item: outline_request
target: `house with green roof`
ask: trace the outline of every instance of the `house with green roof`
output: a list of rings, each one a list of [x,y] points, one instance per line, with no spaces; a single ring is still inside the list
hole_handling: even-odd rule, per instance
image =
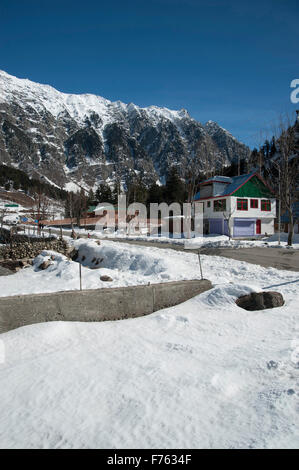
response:
[[[248,174],[232,177],[216,176],[205,181],[200,184],[200,189],[194,197],[194,204],[203,204],[203,215],[204,233],[209,234],[224,234],[237,238],[258,237],[264,235],[270,235],[274,233],[274,222],[276,215],[276,200],[272,190],[258,173],[253,172]]]

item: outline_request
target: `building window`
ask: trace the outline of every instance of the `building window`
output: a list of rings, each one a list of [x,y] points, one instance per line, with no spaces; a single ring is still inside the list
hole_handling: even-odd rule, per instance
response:
[[[271,211],[271,204],[270,200],[261,200],[261,210],[264,211]]]
[[[258,199],[251,199],[250,202],[250,207],[253,208],[257,209],[258,207]]]
[[[211,202],[209,200],[207,203],[207,207],[210,208],[211,204]]]
[[[214,212],[222,211],[226,211],[226,199],[221,199],[223,200],[215,200],[214,203]]]
[[[246,211],[248,210],[248,200],[246,199],[237,199],[237,210]]]

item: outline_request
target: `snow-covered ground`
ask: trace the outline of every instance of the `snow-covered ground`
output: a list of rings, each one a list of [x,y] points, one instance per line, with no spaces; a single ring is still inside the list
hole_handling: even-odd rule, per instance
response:
[[[213,234],[195,237],[190,239],[182,238],[170,238],[167,233],[157,236],[131,235],[115,232],[105,232],[89,231],[90,235],[101,237],[125,239],[131,240],[152,242],[167,243],[182,245],[187,248],[218,247],[247,248],[252,247],[276,247],[287,248],[288,233],[280,233],[280,246],[279,243],[279,236],[277,232],[273,235],[254,240],[240,239],[229,239],[229,237],[225,235],[221,235]],[[299,234],[293,234],[293,242],[292,249],[299,249]],[[89,232],[84,229],[79,229],[78,233],[85,234]]]
[[[205,235],[201,237],[195,237],[190,239],[180,238],[171,238],[166,234],[146,236],[147,235],[136,235],[124,234],[123,232],[86,230],[84,227],[80,229],[76,227],[75,229],[76,233],[83,235],[87,235],[88,233],[92,236],[99,239],[104,238],[123,239],[161,243],[170,243],[179,245],[183,245],[187,248],[208,247],[230,247],[237,248],[260,247],[276,247],[287,248],[287,244],[288,234],[284,232],[280,234],[280,246],[279,243],[279,237],[278,232],[270,236],[255,240],[237,239],[229,239],[229,237],[225,235],[219,235],[215,234]],[[299,234],[294,234],[292,249],[299,249]],[[71,234],[71,229],[63,229],[64,232],[69,231]]]
[[[99,246],[94,240],[80,239],[72,243],[79,251],[79,259],[83,265],[82,271],[83,289],[104,288],[201,278],[197,255],[189,252],[182,252],[152,247],[142,247],[104,240]],[[43,251],[34,261],[33,266],[22,270],[12,276],[0,276],[0,297],[14,295],[72,290],[77,290],[79,286],[79,264],[68,259],[63,255],[49,251]],[[287,271],[278,271],[273,268],[266,268],[221,257],[212,257],[201,255],[204,276],[214,283],[239,282],[244,278],[258,286],[255,282],[257,270],[260,274],[260,278],[273,279],[277,283],[298,278],[298,274]],[[45,270],[40,270],[39,267],[43,261],[50,259],[51,255],[56,256],[51,265]],[[112,277],[113,282],[104,282],[99,279],[103,274]]]
[[[51,323],[28,326],[0,335],[0,340],[5,356],[0,371],[0,447],[101,448],[284,448],[297,447],[299,440],[299,341],[298,320],[299,284],[298,273],[265,268],[225,258],[202,256],[204,276],[213,282],[214,288],[182,304],[145,317],[114,322],[92,323]],[[76,244],[81,245],[80,256],[86,256],[84,263],[90,266],[101,248],[110,267],[97,270],[83,270],[89,273],[85,280],[92,283],[100,272],[110,273],[115,280],[109,286],[170,279],[196,278],[200,275],[196,254],[153,248],[126,246],[106,241],[99,248],[95,242],[78,240]],[[59,258],[48,271],[36,271],[32,267],[8,277],[0,277],[1,294],[6,289],[13,293],[13,285],[8,283],[15,279],[16,291],[23,292],[27,281],[27,291],[36,292],[35,286],[39,284],[49,292],[56,286],[72,288],[74,267],[78,275],[78,264],[66,261],[57,254]],[[249,313],[236,306],[235,299],[242,294],[263,289],[281,291],[285,300],[284,307]]]
[[[186,248],[217,247],[247,248],[252,247],[267,247],[288,248],[287,245],[288,234],[283,232],[280,235],[280,246],[279,243],[279,236],[278,232],[273,235],[254,240],[238,239],[229,239],[229,237],[225,235],[209,234],[210,235],[198,236],[190,239],[182,238],[171,238],[168,233],[164,233],[157,235],[153,235],[149,236],[140,234],[128,234],[121,230],[115,231],[111,229],[101,230],[89,230],[85,228],[80,228],[76,226],[74,228],[75,232],[79,235],[87,236],[89,233],[93,238],[104,239],[122,239],[160,243],[168,243],[182,245]],[[295,233],[294,232],[292,249],[299,249],[299,234]],[[63,232],[71,234],[72,230],[71,228],[63,228]],[[51,233],[60,230],[56,227],[51,229]],[[45,235],[49,235],[49,226],[45,230]],[[33,226],[29,226],[33,232]]]
[[[208,235],[203,237],[199,237],[188,240],[185,240],[185,244],[184,244],[186,248],[205,247],[224,247],[241,248],[260,247],[265,248],[269,247],[280,248],[290,248],[287,246],[288,234],[286,233],[280,233],[280,246],[279,243],[279,234],[275,232],[275,234],[261,239],[253,240],[231,239],[225,235]],[[292,249],[299,249],[299,234],[293,234],[293,242]]]

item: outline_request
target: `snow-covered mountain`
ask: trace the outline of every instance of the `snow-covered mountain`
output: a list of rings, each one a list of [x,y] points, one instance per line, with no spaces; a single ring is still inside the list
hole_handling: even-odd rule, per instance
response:
[[[205,126],[190,117],[187,111],[183,109],[178,111],[154,106],[142,108],[131,103],[125,104],[119,101],[112,102],[99,96],[88,94],[79,95],[62,93],[50,86],[38,84],[26,79],[19,79],[0,70],[0,161],[19,168],[31,175],[38,175],[62,187],[71,188],[75,182],[86,187],[91,187],[102,181],[126,180],[137,174],[148,183],[165,179],[170,166],[176,165],[180,174],[184,176],[192,164],[204,171],[215,167],[216,169],[238,158],[248,158],[249,148],[239,142],[227,131],[210,121]]]

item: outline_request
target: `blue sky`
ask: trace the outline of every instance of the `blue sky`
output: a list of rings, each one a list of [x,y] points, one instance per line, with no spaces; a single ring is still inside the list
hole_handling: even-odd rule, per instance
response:
[[[141,106],[156,105],[177,109],[186,108],[191,116],[203,123],[210,119],[216,121],[250,146],[259,145],[281,113],[293,113],[299,106],[290,102],[290,80],[299,77],[298,31],[299,17],[299,4],[297,0],[222,1],[218,0],[156,0],[70,1],[0,0],[0,68],[13,75],[52,85],[60,91],[72,93],[95,93],[109,99],[135,103]]]

